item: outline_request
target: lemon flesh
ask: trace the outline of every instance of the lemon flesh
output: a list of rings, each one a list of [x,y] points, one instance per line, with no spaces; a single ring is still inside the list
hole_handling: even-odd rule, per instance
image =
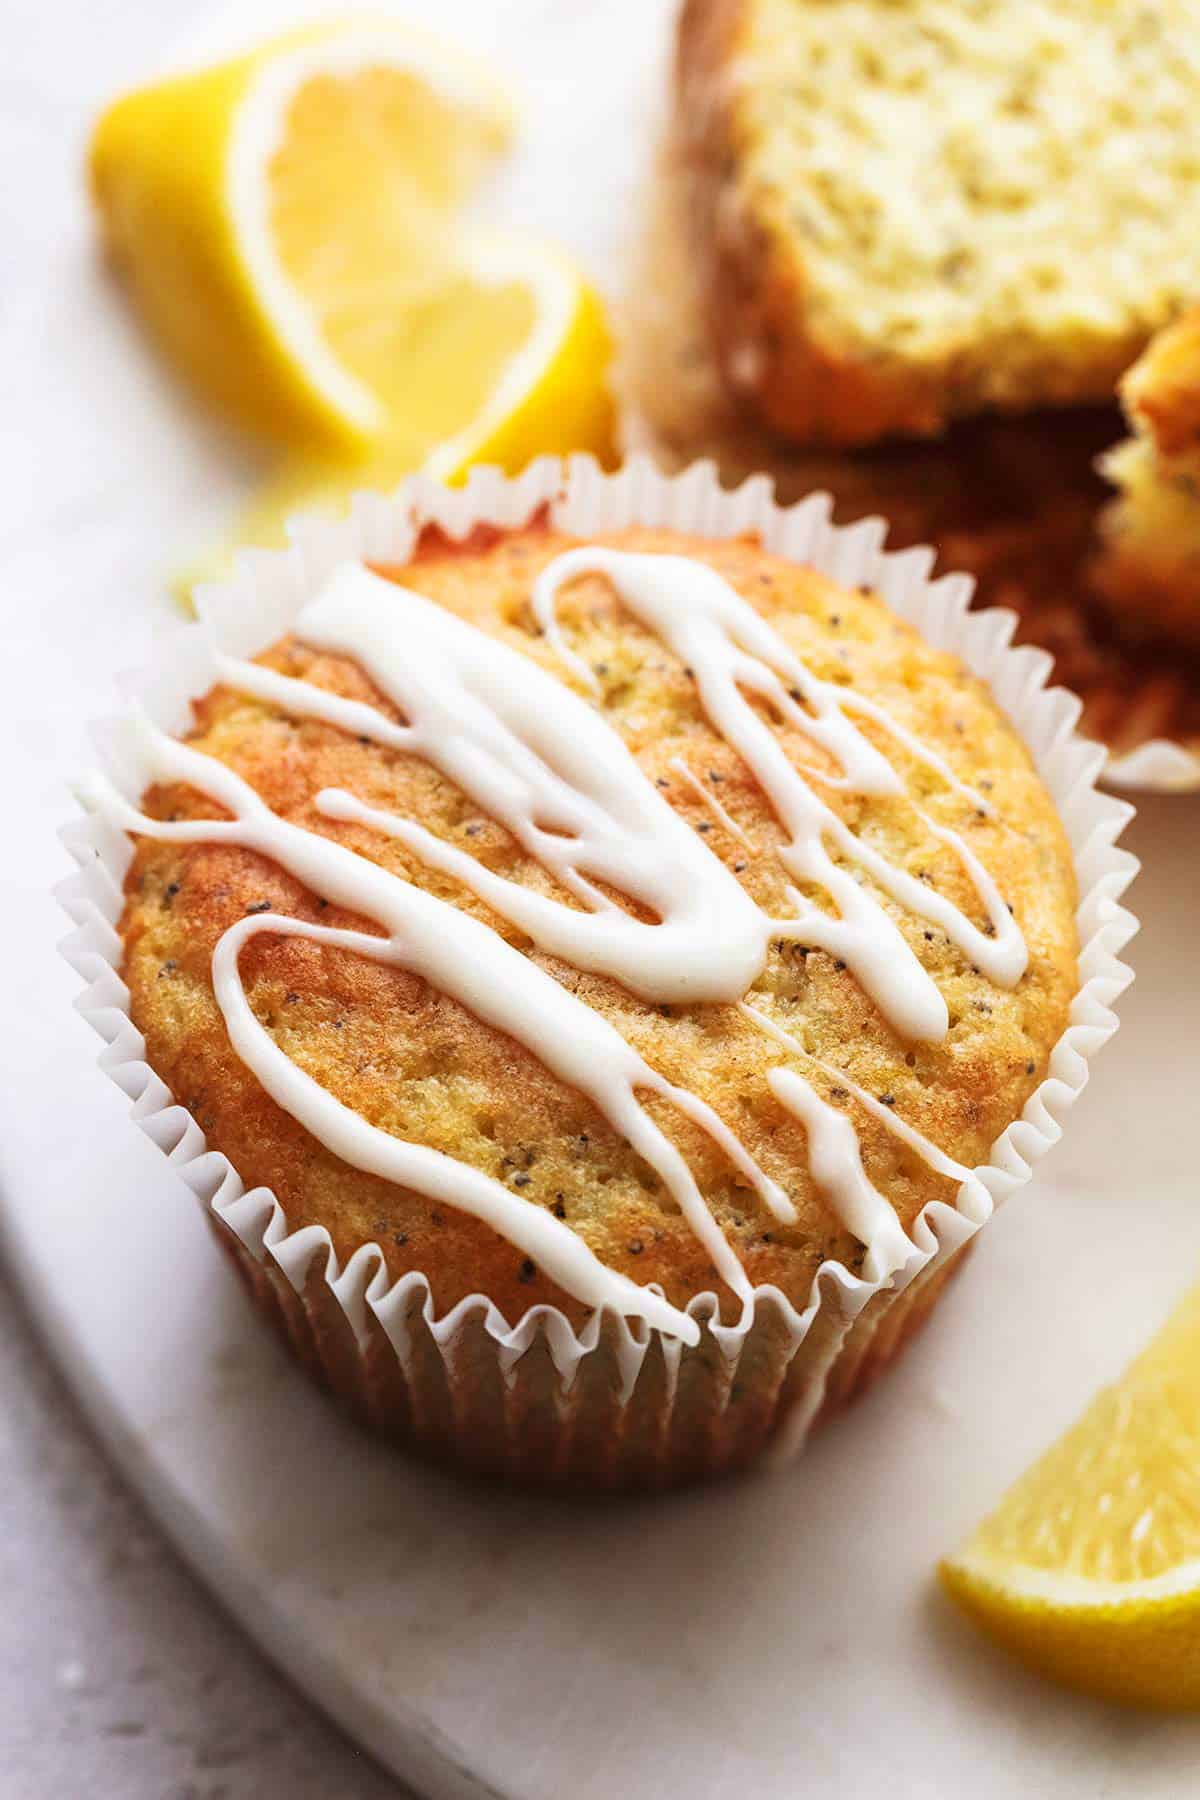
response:
[[[1108,1699],[1168,1709],[1200,1708],[1200,1293],[1197,1287],[1119,1382],[1101,1392],[1080,1420],[1015,1484],[960,1552],[940,1567],[944,1586],[989,1634],[1034,1667],[1060,1681]]]
[[[515,468],[542,450],[611,448],[612,414],[606,379],[609,343],[599,300],[566,259],[548,247],[480,230],[463,222],[458,210],[511,137],[511,108],[487,70],[405,27],[361,21],[288,36],[233,62],[158,84],[117,102],[96,127],[91,159],[93,188],[110,245],[160,342],[206,398],[231,420],[306,461],[402,472],[422,466],[448,478],[481,456]]]
[[[368,401],[386,413],[386,436],[418,462],[428,446],[452,437],[477,414],[537,325],[538,301],[534,288],[516,268],[513,278],[487,287],[471,274],[468,249],[447,215],[470,182],[470,163],[457,139],[445,146],[444,107],[418,80],[393,69],[368,69],[342,77],[314,75],[297,90],[283,120],[283,139],[267,167],[268,229],[283,271],[342,370],[362,385]],[[454,152],[444,162],[438,146]]]

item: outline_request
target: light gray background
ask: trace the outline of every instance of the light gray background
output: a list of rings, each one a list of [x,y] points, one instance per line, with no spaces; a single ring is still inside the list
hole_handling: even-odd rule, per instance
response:
[[[0,1794],[7,1800],[226,1800],[397,1800],[405,1791],[350,1744],[265,1663],[195,1582],[101,1455],[26,1321],[8,1282],[0,1276]]]

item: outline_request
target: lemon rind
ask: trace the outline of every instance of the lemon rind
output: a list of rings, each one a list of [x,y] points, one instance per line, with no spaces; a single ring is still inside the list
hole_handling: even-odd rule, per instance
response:
[[[1057,1615],[1110,1614],[1182,1598],[1194,1598],[1200,1606],[1200,1558],[1192,1559],[1156,1576],[1128,1582],[1098,1582],[1067,1572],[1054,1571],[1017,1563],[981,1551],[963,1553],[944,1564],[945,1572],[955,1581],[967,1584],[974,1593],[984,1590],[1001,1600],[1052,1608]]]
[[[568,261],[547,246],[519,236],[478,233],[461,244],[461,259],[467,272],[482,285],[498,286],[519,280],[533,291],[536,299],[536,323],[523,345],[509,360],[483,405],[464,430],[436,445],[422,467],[433,479],[446,479],[458,470],[516,411],[541,378],[559,347],[565,342],[578,303],[579,283]]]

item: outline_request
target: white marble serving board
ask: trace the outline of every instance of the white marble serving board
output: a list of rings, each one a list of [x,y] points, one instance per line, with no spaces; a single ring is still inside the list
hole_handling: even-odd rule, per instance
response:
[[[493,1794],[512,1800],[795,1800],[876,1800],[1100,1800],[1104,1796],[1171,1800],[1195,1788],[1200,1724],[1120,1714],[1041,1686],[983,1644],[934,1592],[932,1565],[1137,1346],[1200,1266],[1200,1196],[1193,1133],[1200,1068],[1200,969],[1193,926],[1200,861],[1200,800],[1151,802],[1129,839],[1148,864],[1131,897],[1145,924],[1121,1031],[1038,1182],[1000,1215],[909,1360],[790,1471],[704,1493],[639,1504],[561,1505],[460,1486],[368,1441],[308,1389],[247,1312],[179,1181],[126,1119],[123,1098],[95,1069],[97,1042],[70,1008],[78,982],[54,951],[65,925],[48,894],[68,865],[53,832],[70,808],[63,779],[87,755],[80,722],[111,705],[113,677],[173,626],[160,571],[232,496],[243,469],[162,380],[92,256],[75,161],[90,108],[203,8],[151,0],[115,9],[102,34],[69,31],[44,0],[12,0],[0,156],[20,177],[0,186],[0,236],[22,277],[0,289],[0,755],[8,829],[0,869],[4,1014],[0,1051],[0,1208],[8,1257],[53,1352],[105,1440],[183,1551],[270,1653],[377,1755],[438,1800]],[[530,87],[533,143],[509,182],[506,203],[569,237],[611,277],[653,101],[659,4],[443,0],[441,26],[503,51]]]

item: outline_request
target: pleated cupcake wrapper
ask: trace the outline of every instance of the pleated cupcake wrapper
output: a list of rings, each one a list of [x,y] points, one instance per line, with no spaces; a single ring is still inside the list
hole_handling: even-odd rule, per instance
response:
[[[1114,786],[1130,792],[1165,793],[1200,792],[1200,753],[1185,744],[1162,738],[1155,738],[1109,760],[1105,773],[1105,779]]]
[[[986,683],[1028,746],[1065,822],[1078,875],[1079,990],[1043,1081],[977,1172],[988,1199],[927,1204],[911,1227],[912,1257],[887,1283],[869,1283],[833,1261],[819,1268],[803,1306],[765,1285],[739,1324],[721,1323],[715,1293],[698,1295],[687,1309],[702,1327],[697,1348],[606,1312],[577,1329],[557,1307],[537,1305],[513,1322],[477,1293],[439,1316],[423,1272],[389,1281],[380,1247],[365,1243],[342,1266],[323,1226],[293,1231],[270,1189],[249,1190],[148,1064],[120,974],[122,883],[133,849],[127,836],[93,814],[74,821],[62,834],[80,869],[57,893],[76,926],[62,950],[87,984],[77,1006],[106,1042],[99,1062],[132,1102],[133,1117],[195,1193],[257,1298],[302,1359],[368,1421],[454,1458],[517,1476],[636,1486],[739,1466],[769,1448],[780,1457],[799,1449],[815,1417],[882,1366],[931,1301],[952,1257],[1060,1137],[1066,1113],[1087,1082],[1089,1059],[1117,1028],[1113,1003],[1132,977],[1119,955],[1137,926],[1119,900],[1138,865],[1115,843],[1132,809],[1095,789],[1104,751],[1074,734],[1079,702],[1045,685],[1051,661],[1043,652],[1009,645],[1015,619],[999,609],[969,613],[969,577],[930,578],[932,549],[886,553],[883,520],[833,527],[826,494],[781,508],[764,475],[725,491],[709,462],[666,477],[646,458],[632,458],[613,476],[582,458],[538,460],[514,480],[484,467],[456,490],[416,477],[392,496],[358,494],[345,520],[295,519],[288,551],[241,553],[229,580],[201,592],[198,623],[182,626],[161,658],[124,684],[163,728],[180,734],[191,725],[189,705],[215,683],[213,649],[253,656],[280,637],[332,569],[349,558],[403,565],[426,523],[459,540],[478,525],[519,527],[545,508],[552,526],[582,538],[639,524],[719,539],[754,534],[769,551],[817,569],[842,585],[872,587],[931,644],[954,652]],[[113,722],[95,733],[110,773],[132,797],[144,787],[143,772],[122,762]]]

